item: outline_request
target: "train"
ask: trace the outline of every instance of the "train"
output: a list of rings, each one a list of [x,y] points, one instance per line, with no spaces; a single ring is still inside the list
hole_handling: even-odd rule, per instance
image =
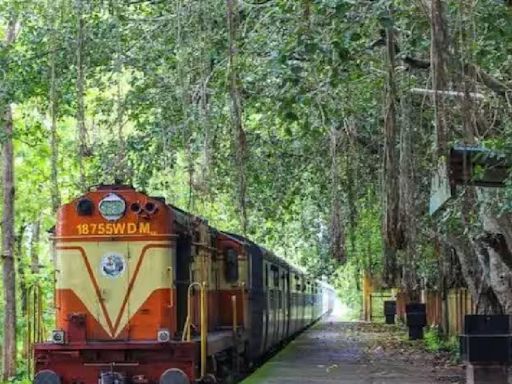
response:
[[[99,185],[90,188],[86,193],[59,208],[53,235],[55,271],[55,327],[46,341],[35,344],[33,350],[34,384],[180,384],[231,382],[259,364],[271,353],[332,310],[335,294],[333,288],[323,281],[317,280],[243,236],[221,231],[209,225],[207,221],[167,203],[163,198],[150,196],[127,185]]]

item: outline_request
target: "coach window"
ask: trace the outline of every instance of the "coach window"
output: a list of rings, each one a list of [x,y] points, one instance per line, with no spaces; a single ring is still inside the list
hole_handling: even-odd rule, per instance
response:
[[[278,288],[279,286],[279,270],[277,266],[272,265],[271,267],[273,279],[273,286],[274,288]]]
[[[230,248],[225,251],[225,278],[227,282],[232,283],[237,282],[239,277],[238,258],[238,254],[234,249]]]

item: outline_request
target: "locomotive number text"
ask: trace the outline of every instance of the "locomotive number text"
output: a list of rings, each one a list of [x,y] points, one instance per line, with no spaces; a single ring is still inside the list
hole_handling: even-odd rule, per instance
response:
[[[151,234],[151,228],[150,223],[91,223],[89,224],[80,224],[76,226],[79,235],[115,235],[138,234]]]

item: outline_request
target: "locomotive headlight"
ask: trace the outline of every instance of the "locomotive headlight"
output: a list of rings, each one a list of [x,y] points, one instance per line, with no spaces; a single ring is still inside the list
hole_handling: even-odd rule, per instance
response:
[[[157,341],[161,343],[165,343],[170,341],[170,334],[169,330],[165,329],[160,329],[157,334]]]
[[[189,384],[190,382],[188,376],[181,370],[176,368],[172,368],[167,370],[161,375],[159,380],[159,384]]]
[[[78,201],[76,208],[77,212],[79,216],[91,216],[94,210],[94,206],[92,201],[86,198],[83,198]]]
[[[99,210],[101,214],[105,219],[110,220],[117,220],[121,218],[124,214],[126,209],[126,203],[122,198],[115,194],[111,193],[101,200],[99,204]]]
[[[40,371],[35,375],[33,383],[36,384],[60,384],[61,382],[60,377],[54,372],[50,370],[44,370]]]
[[[64,344],[65,342],[65,332],[62,330],[53,330],[51,336],[51,341],[55,344]]]

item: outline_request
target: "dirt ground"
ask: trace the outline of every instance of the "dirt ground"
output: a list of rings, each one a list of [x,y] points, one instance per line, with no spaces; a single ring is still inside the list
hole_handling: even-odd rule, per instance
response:
[[[394,326],[378,324],[340,322],[326,319],[302,334],[248,378],[242,384],[283,383],[331,383],[354,384],[417,384],[464,383],[464,372],[463,367],[451,361],[448,354],[433,354],[426,351],[422,341],[409,342],[404,329]]]

